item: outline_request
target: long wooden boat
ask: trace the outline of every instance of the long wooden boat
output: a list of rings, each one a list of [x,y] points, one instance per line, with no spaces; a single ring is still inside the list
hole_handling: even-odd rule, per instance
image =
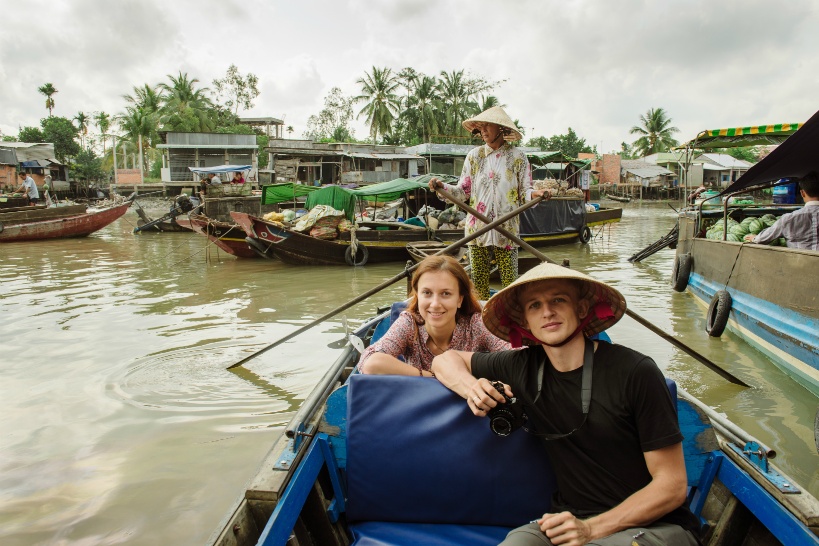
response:
[[[622,196],[614,194],[608,193],[606,193],[605,196],[606,198],[619,202],[628,203],[631,201],[631,197],[627,196]]]
[[[403,229],[401,223],[392,223],[384,229],[356,230],[357,251],[353,257],[352,236],[351,232],[341,233],[337,239],[331,240],[318,239],[289,229],[278,223],[268,221],[261,218],[238,212],[231,212],[231,216],[245,231],[249,244],[260,254],[267,257],[275,256],[285,262],[298,265],[363,265],[367,263],[376,263],[406,261],[410,258],[406,248],[407,243],[416,241],[425,240],[429,237],[427,230],[409,228]],[[463,237],[461,230],[438,230],[434,234],[445,241],[453,242]]]
[[[272,447],[257,474],[208,541],[215,546],[351,545],[496,545],[509,530],[548,510],[555,485],[553,471],[544,463],[542,447],[536,437],[518,431],[503,439],[492,434],[485,419],[475,418],[462,401],[433,378],[363,375],[352,372],[359,354],[349,345],[331,366]],[[769,463],[774,452],[669,381],[683,434],[689,492],[686,504],[704,522],[703,544],[819,545],[819,502]],[[395,307],[363,325],[355,334],[367,342],[384,332],[399,309]]]
[[[218,221],[201,214],[191,213],[188,220],[192,230],[197,233],[206,237],[212,243],[225,252],[238,258],[257,258],[260,256],[249,245],[246,240],[246,235],[243,229],[238,224]]]
[[[54,207],[20,212],[0,213],[0,242],[10,242],[86,236],[110,224],[125,214],[132,202],[130,202],[101,209],[87,208],[83,205],[74,205]]]
[[[571,198],[553,198],[523,212],[520,217],[520,234],[525,241],[535,247],[549,246],[579,242],[585,244],[591,240],[592,234],[592,228],[621,221],[622,215],[622,208],[601,208],[593,212],[586,212],[585,202],[581,199]]]
[[[819,251],[760,245],[705,238],[705,229],[715,222],[727,222],[728,215],[736,220],[768,214],[779,216],[794,209],[786,206],[754,206],[731,204],[731,196],[750,189],[768,186],[785,177],[799,177],[819,167],[819,159],[813,151],[819,143],[819,114],[815,114],[798,132],[795,123],[789,133],[794,133],[769,155],[722,192],[720,209],[710,209],[700,206],[682,211],[679,220],[679,238],[672,273],[672,285],[676,291],[687,291],[706,308],[706,329],[711,336],[719,337],[726,327],[766,354],[773,363],[807,389],[819,396],[819,295],[816,289],[816,273],[819,269]],[[761,138],[765,130],[780,127],[774,125],[757,128]],[[688,145],[705,148],[707,143],[693,141]],[[722,147],[731,144],[723,138],[716,142]]]

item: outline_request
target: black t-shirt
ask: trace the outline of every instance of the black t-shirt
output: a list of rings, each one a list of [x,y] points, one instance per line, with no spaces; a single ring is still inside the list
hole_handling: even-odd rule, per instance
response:
[[[524,405],[529,420],[527,428],[535,432],[550,434],[567,433],[582,425],[580,429],[567,438],[543,442],[556,474],[558,489],[554,499],[553,510],[567,510],[580,517],[589,517],[609,510],[652,481],[642,453],[680,443],[683,437],[679,429],[675,407],[662,373],[651,358],[623,346],[600,342],[593,358],[592,399],[587,420],[584,425],[581,401],[582,367],[569,372],[558,372],[549,361],[541,345],[521,350],[474,354],[471,363],[473,375],[509,384],[514,394]],[[697,534],[699,524],[688,508],[679,508],[657,521],[679,524]],[[538,368],[543,362],[543,382],[540,390],[537,384]]]

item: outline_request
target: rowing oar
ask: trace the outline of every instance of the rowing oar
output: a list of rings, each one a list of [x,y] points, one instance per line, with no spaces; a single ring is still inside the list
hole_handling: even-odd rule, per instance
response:
[[[742,386],[750,388],[750,386],[687,345],[654,325],[644,318],[627,308],[625,313],[630,317],[656,334],[679,348],[710,369],[730,382]],[[542,261],[547,261],[551,263],[556,263],[547,256],[524,241],[519,237],[502,228],[497,228],[496,230],[530,252]],[[459,200],[444,189],[436,188],[437,192],[464,210],[483,222],[487,222],[488,218],[473,208]]]
[[[228,370],[241,366],[252,359],[310,329],[320,323],[340,313],[380,291],[409,276],[420,264],[415,264],[401,273],[385,281],[363,294],[356,297],[308,324],[298,329],[260,350],[229,366]],[[507,214],[490,223],[473,233],[435,253],[436,256],[447,253],[458,248],[500,225],[540,202],[543,198],[535,198]]]

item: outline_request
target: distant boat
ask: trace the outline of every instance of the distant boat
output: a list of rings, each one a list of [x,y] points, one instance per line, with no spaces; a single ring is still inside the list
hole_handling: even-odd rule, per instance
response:
[[[9,242],[79,237],[86,236],[110,224],[125,214],[132,202],[131,201],[122,204],[100,209],[87,208],[83,205],[72,205],[22,211],[0,213],[0,242]]]
[[[621,196],[619,195],[606,193],[605,195],[607,198],[615,201],[627,203],[631,201],[631,197],[625,196]]]
[[[237,224],[219,221],[213,219],[201,214],[191,213],[188,221],[193,231],[207,237],[212,243],[225,252],[238,258],[256,258],[260,256],[249,245],[245,239],[246,235],[242,227]]]

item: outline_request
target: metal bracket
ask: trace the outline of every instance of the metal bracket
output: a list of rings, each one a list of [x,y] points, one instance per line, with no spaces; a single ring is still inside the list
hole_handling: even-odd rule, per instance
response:
[[[296,445],[296,441],[290,438],[287,442],[286,448],[282,451],[278,461],[273,466],[274,469],[287,470],[291,468],[297,454]]]
[[[790,494],[794,494],[801,493],[801,490],[773,469],[769,467],[767,455],[764,449],[756,442],[750,441],[742,448],[729,443],[731,449],[744,459],[754,466],[770,483],[783,493]]]

